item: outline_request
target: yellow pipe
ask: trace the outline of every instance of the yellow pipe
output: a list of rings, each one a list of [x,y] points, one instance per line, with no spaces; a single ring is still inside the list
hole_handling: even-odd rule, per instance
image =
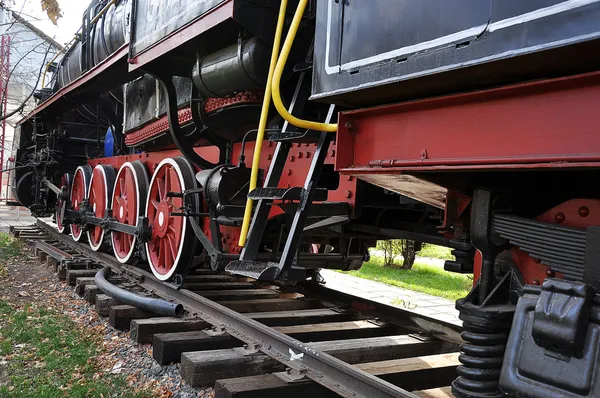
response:
[[[77,33],[71,41],[61,48],[61,50],[57,53],[55,55],[46,65],[43,73],[42,80],[42,89],[45,85],[45,81],[48,70],[50,66],[58,57],[67,48],[78,38]],[[92,24],[96,23],[101,16],[109,9],[111,5],[115,4],[117,0],[111,0],[90,22]]]
[[[328,132],[337,132],[337,124],[332,124],[309,121],[300,119],[290,114],[283,103],[281,98],[280,87],[281,79],[292,45],[294,41],[306,7],[308,0],[300,0],[286,38],[274,72],[272,87],[272,93],[273,101],[277,110],[282,117],[291,124],[300,128]]]
[[[111,5],[115,4],[117,0],[111,0],[91,21],[90,23],[92,24],[96,23],[101,16],[109,9]]]
[[[276,31],[274,39],[268,77],[263,101],[256,142],[254,150],[251,174],[249,186],[249,192],[255,189],[257,185],[259,168],[259,164],[264,136],[268,119],[268,113],[271,102],[271,87],[280,47],[287,6],[287,0],[281,0]],[[247,199],[243,221],[238,246],[244,246],[246,242],[251,220],[253,205],[252,199]]]
[[[42,87],[43,89],[45,85],[45,81],[47,73],[47,72],[50,66],[66,48],[67,48],[76,40],[77,36],[75,36],[71,41],[61,48],[49,62],[45,66],[42,78]]]

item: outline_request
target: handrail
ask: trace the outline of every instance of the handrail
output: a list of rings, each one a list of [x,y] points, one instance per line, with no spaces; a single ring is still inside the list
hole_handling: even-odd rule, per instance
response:
[[[273,46],[269,71],[262,107],[257,136],[254,150],[249,188],[249,192],[257,188],[257,184],[260,158],[264,136],[268,119],[268,113],[271,102],[271,87],[276,64],[280,47],[283,29],[285,22],[287,4],[287,0],[281,0],[277,26]],[[253,206],[253,200],[248,198],[246,204],[238,245],[244,247],[249,229]]]

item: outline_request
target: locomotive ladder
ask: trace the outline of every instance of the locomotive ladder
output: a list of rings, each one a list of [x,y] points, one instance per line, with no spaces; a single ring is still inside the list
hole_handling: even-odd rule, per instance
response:
[[[280,278],[290,280],[305,280],[305,268],[295,267],[298,250],[300,246],[302,234],[308,218],[313,201],[323,201],[327,199],[327,189],[317,187],[321,174],[330,143],[333,139],[333,133],[308,131],[304,132],[287,132],[289,126],[286,121],[281,133],[269,138],[278,142],[276,149],[263,187],[253,190],[247,197],[258,202],[251,222],[249,238],[240,256],[239,260],[231,262],[226,268],[228,272],[261,280],[274,280]],[[272,261],[257,261],[256,259],[262,238],[267,224],[271,206],[275,200],[286,200],[298,202],[297,206],[284,247],[278,262]],[[317,142],[317,147],[304,183],[303,187],[277,188],[293,142],[301,141],[305,142],[308,138]],[[309,85],[303,84],[308,77],[303,71],[290,106],[290,112],[297,108],[302,109],[303,105],[298,101],[305,101],[306,95],[300,95],[303,90],[309,89]],[[331,105],[326,116],[326,122],[329,123],[333,118],[335,106]]]

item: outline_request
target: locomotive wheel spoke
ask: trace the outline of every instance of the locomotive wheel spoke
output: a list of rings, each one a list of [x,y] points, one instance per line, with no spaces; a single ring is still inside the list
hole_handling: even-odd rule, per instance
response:
[[[174,210],[183,206],[183,198],[167,196],[170,191],[180,193],[195,186],[194,171],[185,158],[165,158],[156,168],[149,187],[146,205],[146,216],[152,227],[152,237],[146,244],[149,265],[155,276],[161,280],[167,280],[181,267],[189,267],[195,253],[196,241],[195,237],[189,227],[185,218],[171,215]]]
[[[111,206],[110,200],[113,195],[113,190],[115,183],[115,173],[113,167],[106,165],[97,165],[93,170],[89,188],[88,201],[94,213],[95,217],[102,218],[106,217],[107,211]],[[90,247],[95,251],[105,251],[108,247],[105,243],[105,231],[103,227],[99,226],[90,226],[87,233]]]
[[[124,163],[118,171],[111,200],[113,212],[113,216],[118,222],[137,227],[138,217],[143,215],[143,208],[141,202],[147,196],[148,178],[144,164],[138,161]],[[129,263],[135,260],[134,251],[137,244],[137,240],[136,236],[116,231],[111,231],[111,239],[113,247],[113,252],[117,260],[121,263]]]
[[[88,165],[78,167],[73,178],[73,180],[70,197],[72,209],[78,211],[81,207],[81,203],[87,198],[92,172]],[[71,234],[74,240],[78,242],[82,241],[85,236],[81,225],[71,224]]]
[[[68,200],[62,199],[60,197],[57,200],[56,205],[55,220],[57,225],[57,229],[60,233],[69,234],[71,229],[69,225],[64,225],[64,218],[66,207],[68,203]],[[61,179],[60,186],[61,190],[65,190],[70,194],[72,186],[72,178],[70,174],[62,174]]]

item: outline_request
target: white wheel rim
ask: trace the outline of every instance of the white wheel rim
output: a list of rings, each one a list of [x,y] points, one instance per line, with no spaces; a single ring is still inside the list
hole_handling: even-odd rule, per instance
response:
[[[114,198],[115,193],[117,190],[117,186],[121,172],[126,169],[131,170],[133,175],[136,186],[137,208],[139,215],[141,206],[141,199],[140,184],[134,167],[131,162],[127,162],[122,165],[117,174],[115,181],[115,185],[113,189],[113,194],[111,198],[111,205]],[[114,249],[115,258],[121,263],[127,263],[131,258],[135,249],[137,242],[137,238],[135,235],[133,238],[132,244],[130,249],[125,257],[120,257],[117,251]],[[111,234],[111,241],[114,247],[117,234],[113,231]],[[119,210],[120,214],[122,218],[124,210],[122,205]],[[136,218],[136,227],[137,225],[137,216]]]
[[[187,222],[184,222],[182,227],[181,240],[177,255],[174,261],[173,266],[167,273],[163,274],[158,273],[155,269],[155,265],[152,262],[149,248],[147,243],[144,244],[149,265],[155,277],[160,280],[163,281],[167,280],[174,274],[178,267],[178,263],[182,253],[187,231]],[[145,216],[148,217],[148,211],[150,204],[150,196],[152,188],[159,170],[160,170],[163,165],[167,164],[172,166],[176,172],[178,178],[183,190],[187,189],[180,166],[173,158],[165,158],[159,163],[154,172],[150,184],[149,184],[145,210]],[[193,175],[193,170],[189,164],[187,165]]]

